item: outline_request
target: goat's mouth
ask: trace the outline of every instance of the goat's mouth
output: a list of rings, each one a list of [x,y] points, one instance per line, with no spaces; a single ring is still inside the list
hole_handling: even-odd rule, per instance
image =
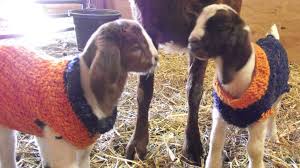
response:
[[[189,55],[192,57],[193,57],[202,61],[207,61],[209,58],[208,54],[204,49],[203,51],[202,47],[196,46],[195,45],[190,43],[188,47],[189,51]]]
[[[147,71],[143,72],[138,73],[142,75],[149,74],[153,74],[158,66],[159,66],[158,62],[154,62],[156,63],[153,63],[151,67],[150,67]]]
[[[190,55],[190,56],[199,60],[203,61],[207,61],[209,58],[208,54],[205,52],[201,50],[191,51],[191,49],[189,53]]]
[[[147,70],[143,71],[137,72],[137,74],[142,75],[153,74],[158,66],[159,66],[158,62],[154,62],[156,63],[152,63]]]
[[[154,73],[156,69],[159,65],[159,63],[157,61],[156,63],[152,65],[153,66],[149,69],[148,73]]]

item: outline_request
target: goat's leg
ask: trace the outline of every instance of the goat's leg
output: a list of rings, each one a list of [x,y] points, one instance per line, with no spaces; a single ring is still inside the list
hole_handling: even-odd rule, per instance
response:
[[[15,142],[16,140],[14,131],[4,127],[0,126],[0,168],[16,168],[15,153]]]
[[[201,159],[200,159],[203,155],[203,150],[202,145],[200,139],[200,134],[198,124],[198,115],[199,105],[202,97],[203,91],[203,82],[206,68],[207,64],[207,61],[201,61],[197,59],[193,58],[190,58],[189,77],[187,83],[188,106],[189,107],[188,112],[187,127],[186,125],[185,131],[185,135],[183,147],[183,153],[184,157],[190,161],[192,161],[192,163],[197,165],[201,165]]]
[[[44,136],[42,137],[36,137],[38,145],[39,145],[40,152],[42,159],[42,163],[43,167],[58,168],[79,168],[79,166],[77,158],[76,153],[78,150],[63,139],[57,138],[61,135],[56,134],[52,129],[46,126],[44,129]]]
[[[224,147],[224,144],[226,136],[226,132],[227,124],[220,115],[219,111],[215,108],[214,108],[212,112],[212,118],[213,120],[211,133],[210,137],[209,152],[206,161],[205,167],[208,168],[221,168],[222,166],[222,151]]]
[[[277,134],[276,118],[277,112],[278,114],[280,109],[281,103],[281,96],[274,104],[272,108],[273,108],[274,112],[274,114],[272,114],[269,118],[268,126],[267,137],[273,142],[277,142],[277,143],[279,142],[279,138]]]
[[[135,152],[138,156],[142,160],[146,156],[147,150],[146,148],[149,140],[149,133],[148,129],[149,125],[148,118],[148,113],[151,101],[153,94],[154,74],[149,74],[144,76],[144,75],[140,76],[138,90],[138,94],[137,98],[138,104],[138,111],[135,130],[126,148],[126,158],[132,160],[134,159]]]
[[[94,145],[91,145],[91,146],[84,150],[81,150],[77,151],[77,159],[79,164],[79,168],[90,168],[90,154]]]
[[[139,78],[139,82],[137,94],[138,112],[137,116],[135,129],[133,134],[126,148],[126,159],[133,160],[136,152],[140,159],[144,159],[147,153],[147,147],[149,140],[149,120],[148,122],[149,110],[150,104],[153,96],[154,78],[154,74],[148,74],[146,75],[141,75]],[[158,44],[156,41],[156,37],[155,33],[151,33],[151,32],[146,30],[149,34],[157,50],[158,48]]]
[[[249,133],[249,138],[247,146],[247,151],[249,155],[249,168],[264,168],[263,155],[264,157],[264,147],[267,130],[268,119],[265,120],[256,122],[250,126],[249,127],[248,129]]]
[[[268,127],[267,136],[271,142],[278,143],[279,143],[279,138],[277,134],[276,118],[276,113],[274,114],[273,115],[269,117]]]

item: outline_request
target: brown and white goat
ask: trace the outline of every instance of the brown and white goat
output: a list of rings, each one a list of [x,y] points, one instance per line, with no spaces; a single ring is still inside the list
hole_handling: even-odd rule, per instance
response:
[[[188,42],[188,38],[194,27],[198,16],[205,6],[215,3],[225,3],[233,7],[237,11],[239,12],[241,8],[242,0],[129,0],[131,4],[132,12],[134,18],[139,21],[149,34],[157,48],[159,43],[162,43],[172,41],[176,44],[183,47],[187,47]],[[188,107],[188,117],[183,146],[183,154],[185,158],[191,161],[191,163],[199,165],[203,154],[202,143],[201,145],[198,123],[198,117],[199,105],[203,91],[202,87],[207,61],[203,61],[190,57],[188,82],[187,83]],[[138,113],[135,131],[131,138],[126,150],[126,159],[133,159],[136,152],[142,160],[146,154],[146,147],[149,141],[148,124],[148,112],[153,93],[154,73],[146,76],[140,76],[140,80],[138,88]]]
[[[289,71],[286,51],[279,42],[279,34],[275,25],[271,27],[271,32],[265,37],[258,40],[256,44],[250,42],[250,29],[240,17],[235,10],[226,5],[219,4],[215,4],[204,8],[197,21],[197,23],[189,38],[189,46],[191,54],[198,59],[205,60],[213,58],[216,64],[216,80],[214,83],[214,91],[213,95],[214,103],[212,113],[213,122],[210,140],[210,147],[205,167],[210,168],[222,168],[222,152],[224,145],[226,134],[226,128],[231,124],[243,128],[247,128],[249,133],[249,138],[247,146],[247,150],[249,155],[249,168],[264,168],[263,158],[265,138],[268,130],[273,140],[278,141],[276,130],[275,116],[279,108],[282,95],[289,90],[288,81]]]
[[[99,135],[111,130],[116,118],[117,111],[116,106],[125,84],[129,72],[146,73],[155,69],[157,62],[157,51],[147,33],[137,22],[128,20],[119,20],[102,25],[91,37],[83,53],[79,56],[70,60],[54,59],[46,59],[22,47],[8,46],[0,46],[0,58],[1,62],[0,73],[0,126],[0,168],[16,168],[15,157],[15,138],[14,129],[36,135],[42,158],[43,166],[49,168],[90,168],[90,152]]]

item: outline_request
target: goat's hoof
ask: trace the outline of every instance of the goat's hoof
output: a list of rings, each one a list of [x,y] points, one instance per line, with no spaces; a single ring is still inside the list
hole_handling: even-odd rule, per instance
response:
[[[190,155],[184,152],[183,151],[183,156],[181,157],[181,161],[182,160],[188,164],[201,167],[201,158],[196,156]]]
[[[182,160],[192,165],[201,166],[201,159],[203,156],[203,150],[202,145],[199,138],[199,140],[194,139],[192,142],[191,142],[187,140],[184,141],[183,150],[182,154],[183,154]]]
[[[147,150],[146,147],[148,143],[138,142],[135,140],[131,140],[128,144],[126,148],[126,159],[130,160],[134,160],[135,154],[137,154],[137,156],[140,160],[144,160],[147,154]]]

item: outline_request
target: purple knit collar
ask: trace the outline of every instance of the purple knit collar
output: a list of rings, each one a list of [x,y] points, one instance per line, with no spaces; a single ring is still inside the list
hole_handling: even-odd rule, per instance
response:
[[[93,136],[100,133],[101,134],[105,133],[112,129],[116,120],[117,114],[117,109],[116,107],[113,111],[113,115],[99,120],[95,114],[93,113],[92,109],[85,98],[83,92],[80,79],[80,63],[79,65],[80,59],[77,57],[73,58],[75,59],[70,60],[65,70],[64,77],[65,86],[65,90],[67,94],[73,110],[76,115],[79,119],[86,127],[89,132],[90,132],[91,136]]]

